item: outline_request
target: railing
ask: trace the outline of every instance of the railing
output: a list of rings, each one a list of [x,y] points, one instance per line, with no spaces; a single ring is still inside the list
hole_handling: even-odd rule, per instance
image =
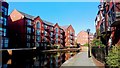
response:
[[[96,47],[92,47],[91,50],[92,55],[99,61],[103,63],[106,63],[104,62],[105,60],[105,48],[101,47],[101,48]]]
[[[114,15],[110,16],[112,17],[112,22],[111,26],[118,26],[120,21],[120,12],[114,12]]]

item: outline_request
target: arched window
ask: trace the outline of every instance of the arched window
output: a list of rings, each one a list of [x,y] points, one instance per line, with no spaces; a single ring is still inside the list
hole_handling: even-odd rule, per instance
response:
[[[40,28],[40,22],[37,22],[37,26],[36,24],[37,28]]]

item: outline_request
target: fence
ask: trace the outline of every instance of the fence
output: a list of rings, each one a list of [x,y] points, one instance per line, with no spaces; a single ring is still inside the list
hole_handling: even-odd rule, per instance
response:
[[[96,47],[92,47],[91,50],[93,56],[99,61],[103,63],[105,63],[105,48],[101,47],[101,48]]]

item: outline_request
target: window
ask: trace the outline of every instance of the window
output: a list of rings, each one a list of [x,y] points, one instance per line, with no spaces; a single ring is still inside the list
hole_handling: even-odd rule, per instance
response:
[[[47,29],[47,25],[44,25],[44,28]]]
[[[51,36],[52,38],[53,34],[51,31]]]
[[[34,39],[34,36],[32,36],[32,39]]]
[[[56,33],[58,33],[58,28],[56,28]]]
[[[37,22],[37,26],[36,24],[37,28],[40,28],[40,22]]]
[[[4,47],[8,47],[8,38],[4,38]]]
[[[27,33],[30,34],[31,32],[31,28],[29,27],[27,27]]]
[[[2,28],[0,28],[0,38],[2,35]]]
[[[7,22],[6,18],[2,18],[4,19],[4,25],[5,27]]]
[[[2,42],[1,45],[3,48],[6,47],[4,48],[8,47],[8,38],[3,37],[1,41]]]
[[[68,32],[69,34],[69,31]]]
[[[55,42],[58,43],[58,39],[57,38]]]
[[[30,37],[31,39],[30,35],[27,35],[27,41],[30,41]]]
[[[45,36],[44,41],[47,41],[47,38]]]
[[[36,43],[36,47],[39,47],[39,43],[37,41]]]
[[[40,35],[40,30],[36,30],[36,35]]]
[[[62,38],[63,38],[62,34],[61,37]]]
[[[63,33],[63,30],[61,30],[61,33]]]
[[[45,31],[44,30],[44,35],[47,36],[47,32]]]
[[[3,36],[6,36],[6,29],[3,29]]]
[[[53,29],[53,27],[50,27],[51,32]]]
[[[7,15],[7,8],[3,6],[1,7],[2,9],[3,14],[4,12],[4,15]]]
[[[56,34],[56,38],[58,38],[58,34]]]
[[[3,17],[0,17],[0,24],[3,24]]]
[[[30,26],[31,24],[31,20],[28,19],[27,21],[27,25]]]
[[[30,48],[30,43],[27,43],[27,47]]]
[[[36,41],[40,41],[40,36],[36,36]]]

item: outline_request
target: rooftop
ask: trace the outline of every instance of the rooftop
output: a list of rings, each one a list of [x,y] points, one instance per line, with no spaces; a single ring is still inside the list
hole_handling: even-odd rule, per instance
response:
[[[44,23],[50,25],[54,26],[54,24],[45,20],[43,20]]]
[[[19,12],[27,18],[30,19],[34,20],[35,16],[30,15],[23,12],[16,10]]]
[[[64,26],[60,26],[65,32],[66,30],[69,26],[70,25],[68,25]]]

